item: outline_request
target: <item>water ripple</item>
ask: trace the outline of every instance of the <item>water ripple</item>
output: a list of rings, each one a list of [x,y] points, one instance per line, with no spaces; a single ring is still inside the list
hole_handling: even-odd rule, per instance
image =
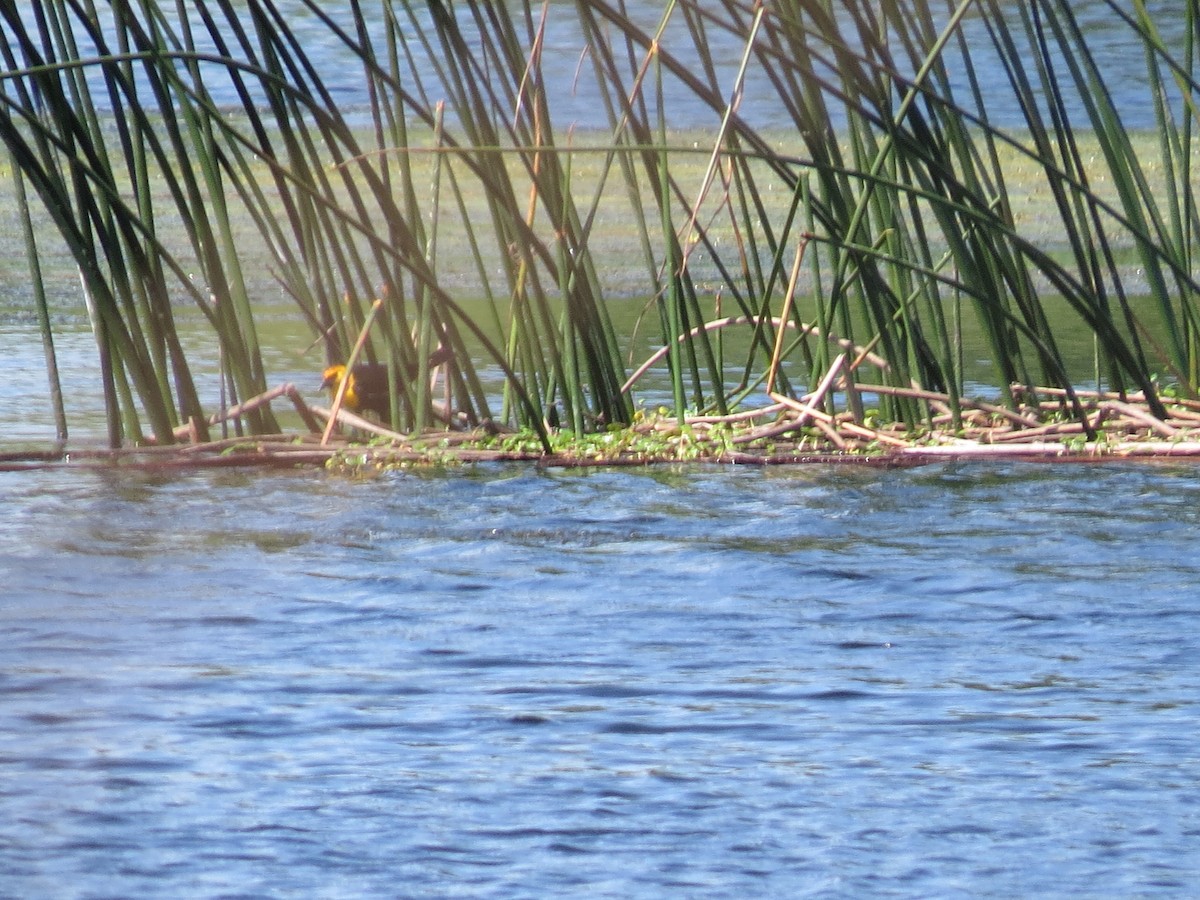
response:
[[[0,477],[0,567],[5,659],[0,682],[0,894],[15,896],[550,896],[714,896],[1196,893],[1200,884],[1189,861],[1200,831],[1197,674],[1200,611],[1185,587],[1200,582],[1200,563],[1183,550],[1200,538],[1200,484],[1188,467],[942,466],[889,474],[841,469],[538,472],[504,466],[346,482],[314,473],[193,475],[171,480],[53,473]]]

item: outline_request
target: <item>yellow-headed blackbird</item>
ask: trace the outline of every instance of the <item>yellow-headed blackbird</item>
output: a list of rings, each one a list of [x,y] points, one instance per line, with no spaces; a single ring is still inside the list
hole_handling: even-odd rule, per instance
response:
[[[388,365],[381,363],[357,363],[351,371],[343,398],[343,407],[357,413],[371,411],[385,421],[390,418],[390,403],[388,389]],[[323,380],[320,387],[336,392],[346,374],[346,366],[339,364],[330,366],[323,371]],[[440,347],[430,355],[429,364],[431,369],[449,360],[453,355],[446,347]],[[416,378],[418,371],[416,364],[410,364],[403,370],[403,376],[409,380]]]

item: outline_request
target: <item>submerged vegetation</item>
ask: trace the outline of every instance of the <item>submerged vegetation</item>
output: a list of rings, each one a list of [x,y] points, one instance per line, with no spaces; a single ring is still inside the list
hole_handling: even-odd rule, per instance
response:
[[[1072,0],[922,2],[693,0],[663,3],[658,22],[631,15],[623,2],[359,2],[50,0],[0,6],[0,126],[23,219],[59,437],[67,439],[49,311],[38,267],[39,221],[49,218],[76,263],[99,354],[110,446],[208,442],[212,424],[232,421],[239,435],[274,435],[282,429],[269,400],[289,395],[312,431],[321,428],[295,392],[273,387],[256,330],[253,268],[263,259],[319,347],[314,373],[339,364],[373,376],[370,410],[404,435],[448,427],[524,434],[542,455],[560,450],[558,433],[570,434],[583,457],[601,441],[648,447],[651,434],[674,434],[662,451],[718,457],[759,441],[757,457],[928,445],[930,434],[995,442],[1000,431],[1071,434],[1090,446],[1131,417],[1159,438],[1186,437],[1200,384],[1200,288],[1196,267],[1197,11],[1189,2],[1170,45],[1147,4],[1092,0],[1143,48],[1152,134],[1131,130]],[[346,108],[309,53],[315,30],[358,62],[368,102]],[[196,373],[177,326],[183,309],[203,315],[220,360],[217,391]],[[645,298],[641,321],[661,350],[639,367],[611,315],[612,297]],[[575,86],[545,76],[547,39],[566,18],[577,36]],[[1085,372],[1064,353],[1047,305],[1062,302],[1095,347]],[[580,131],[559,112],[563,99],[586,83],[598,120]],[[671,125],[672,97],[709,111],[712,127],[682,134]],[[636,393],[650,372],[671,402],[648,418]],[[990,385],[967,378],[969,334],[992,363]],[[996,57],[1006,82],[983,81],[973,61],[983,51]],[[783,109],[787,127],[756,125],[747,105]],[[473,449],[516,454],[513,437],[491,437]],[[998,121],[988,113],[1002,92],[1020,120]],[[1030,191],[1049,198],[1034,224],[1023,212]],[[713,46],[738,48],[734,67],[713,57]]]

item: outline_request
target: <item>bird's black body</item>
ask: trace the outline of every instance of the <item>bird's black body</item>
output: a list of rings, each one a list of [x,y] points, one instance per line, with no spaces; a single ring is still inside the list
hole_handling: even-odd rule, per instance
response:
[[[390,405],[388,367],[385,363],[366,363],[357,363],[350,371],[349,382],[343,395],[343,406],[354,412],[370,411],[384,421],[390,421]],[[324,370],[322,386],[336,392],[346,374],[346,368],[342,365],[333,365]],[[446,348],[440,347],[430,355],[429,364],[430,370],[448,361],[452,355]],[[403,369],[403,377],[409,381],[415,379],[418,373],[417,364],[410,364]]]

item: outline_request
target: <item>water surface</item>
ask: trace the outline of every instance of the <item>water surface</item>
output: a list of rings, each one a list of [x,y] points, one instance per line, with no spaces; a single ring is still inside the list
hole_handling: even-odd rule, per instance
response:
[[[159,476],[47,472],[0,475],[0,630],[0,895],[28,897],[204,896],[707,897],[760,896],[1195,896],[1200,830],[1198,716],[1200,482],[1191,466],[939,466],[903,471],[816,467],[766,471],[706,468],[579,472],[490,467],[354,481],[313,472]]]
[[[332,99],[344,113],[365,110],[370,101],[360,57],[328,24],[348,35],[356,34],[354,11],[358,9],[379,57],[387,60],[386,23],[392,16],[408,41],[402,52],[412,58],[412,72],[402,69],[408,90],[427,93],[431,106],[449,93],[417,32],[436,34],[427,5],[325,0],[315,14],[311,0],[277,0],[273,5],[292,31]],[[1129,128],[1156,128],[1143,42],[1105,0],[1076,0],[1066,5],[1106,81],[1106,87]],[[546,5],[541,65],[558,128],[607,128],[602,97],[592,80],[586,41],[575,2],[554,0]],[[961,34],[985,92],[986,114],[993,123],[1010,129],[1027,124],[991,36],[980,17],[970,10],[961,22]],[[731,97],[746,48],[744,42],[724,28],[730,17],[715,7],[700,21],[720,96]],[[776,89],[757,59],[747,73],[738,113],[758,128],[789,129],[797,125],[776,97]],[[717,128],[722,115],[700,102],[670,74],[663,82],[666,121],[675,129]],[[1145,4],[1164,46],[1180,54],[1189,21],[1183,0],[1147,0]],[[223,106],[241,107],[239,93],[221,65],[198,61],[213,102]],[[968,75],[957,40],[945,52],[946,73],[958,103],[974,108]],[[666,7],[652,0],[628,0],[620,5],[629,19],[648,35],[657,33]],[[663,31],[663,46],[673,54],[695,45],[683,13],[674,9]],[[1070,85],[1069,66],[1054,52],[1057,81],[1064,87],[1068,111],[1076,122],[1087,122],[1086,108]],[[203,18],[192,5],[182,5],[199,52],[214,53],[217,49]],[[455,7],[464,42],[475,49],[483,43],[469,6]],[[1029,41],[1017,4],[1003,7],[1015,40],[1025,47]],[[900,39],[892,35],[893,55],[902,75],[910,80],[915,74]],[[834,3],[842,35],[853,49],[859,36],[850,16]],[[930,5],[935,28],[947,27],[951,4]],[[109,44],[115,44],[107,4],[100,4],[99,25]],[[1169,71],[1163,66],[1156,79],[1182,109]],[[182,31],[174,4],[159,4],[159,13],[177,31]],[[34,3],[21,2],[16,7],[35,34]],[[105,104],[108,92],[98,75],[93,82],[96,103]],[[220,28],[224,45],[237,48],[239,41],[231,28]],[[96,46],[80,34],[81,58],[95,55]],[[540,21],[544,5],[535,2],[533,24]],[[518,34],[527,35],[524,20],[517,10]],[[705,78],[698,60],[691,73]],[[841,116],[840,104],[834,103],[834,116]],[[1043,103],[1042,116],[1051,115]]]

